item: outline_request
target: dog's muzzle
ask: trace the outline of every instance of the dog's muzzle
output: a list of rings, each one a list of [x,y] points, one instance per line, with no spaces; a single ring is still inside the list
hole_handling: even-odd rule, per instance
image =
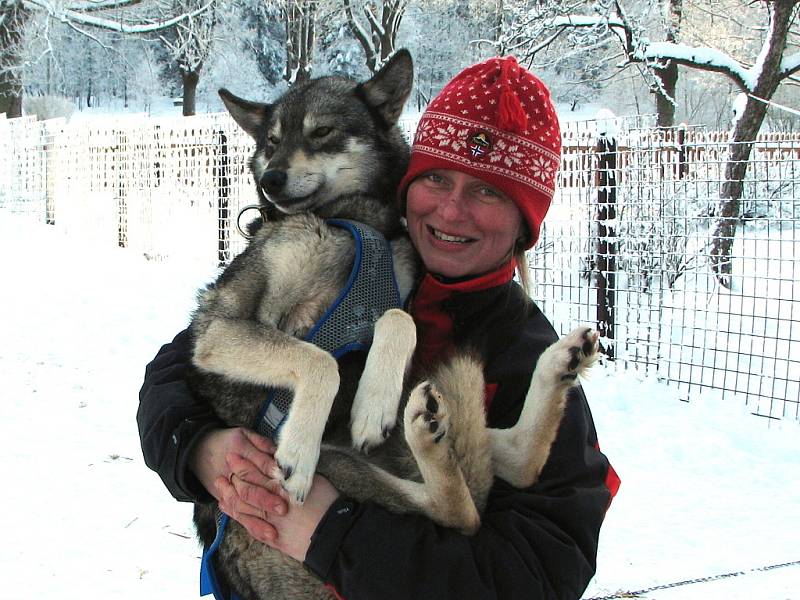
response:
[[[272,169],[266,171],[262,176],[259,183],[262,188],[267,195],[280,193],[286,185],[288,178],[286,171],[276,169]]]

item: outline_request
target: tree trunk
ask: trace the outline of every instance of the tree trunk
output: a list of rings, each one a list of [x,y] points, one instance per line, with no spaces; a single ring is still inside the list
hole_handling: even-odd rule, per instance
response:
[[[675,115],[675,95],[679,76],[678,65],[673,61],[667,61],[662,68],[656,67],[652,70],[659,81],[659,88],[655,91],[656,97],[657,127],[674,127]],[[682,0],[662,0],[662,13],[665,24],[665,42],[678,43],[682,20]]]
[[[718,207],[715,213],[717,219],[712,233],[711,254],[712,269],[719,283],[727,289],[731,289],[732,263],[732,249],[740,213],[741,200],[750,156],[755,141],[766,114],[766,105],[749,98],[743,115],[735,127],[729,147],[729,153],[725,168],[725,180],[722,186]]]
[[[654,68],[654,73],[660,82],[660,88],[655,90],[656,99],[657,127],[672,127],[675,123],[675,102],[674,102],[678,78],[678,65],[673,61],[668,61],[664,68]]]
[[[291,84],[304,82],[311,78],[311,65],[313,58],[313,53],[315,34],[316,3],[308,0],[300,2],[290,2],[286,9],[286,72],[284,78]]]
[[[192,116],[196,114],[196,91],[199,80],[199,70],[187,71],[181,70],[181,75],[183,86],[183,116]]]
[[[724,287],[730,289],[732,282],[732,249],[740,212],[741,199],[751,151],[766,114],[767,105],[749,96],[745,107],[733,130],[725,170],[725,177],[716,214],[717,219],[711,237],[711,266],[718,282]],[[771,100],[781,80],[780,66],[786,44],[790,21],[796,1],[779,0],[770,4],[770,25],[761,55],[763,59],[762,68],[751,95],[764,100]]]
[[[356,18],[353,14],[349,0],[343,0],[348,25],[352,33],[362,47],[365,53],[367,67],[374,73],[378,71],[394,52],[398,31],[403,18],[406,7],[406,1],[388,2],[384,0],[381,5],[380,23],[375,23],[370,17],[365,17],[366,26],[359,25]],[[375,4],[370,7],[365,7],[364,11],[371,10],[374,17]]]
[[[31,14],[19,1],[10,5],[3,5],[0,9],[0,113],[5,112],[8,118],[22,117],[22,99],[23,91],[22,72],[23,68],[22,51],[22,40],[26,23]]]

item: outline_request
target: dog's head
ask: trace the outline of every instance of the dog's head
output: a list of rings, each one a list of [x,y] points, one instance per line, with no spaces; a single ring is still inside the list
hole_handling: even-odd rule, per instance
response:
[[[232,117],[256,142],[256,149],[249,163],[263,203],[269,202],[282,212],[289,214],[318,208],[339,197],[354,194],[363,194],[393,200],[395,190],[408,165],[408,147],[396,125],[412,88],[413,68],[410,53],[401,49],[369,80],[360,84],[341,77],[322,77],[293,87],[271,105],[242,100],[224,89],[218,91]]]

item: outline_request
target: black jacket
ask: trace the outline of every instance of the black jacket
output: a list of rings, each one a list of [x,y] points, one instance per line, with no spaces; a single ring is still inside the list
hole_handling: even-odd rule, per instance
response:
[[[600,527],[619,480],[600,451],[591,415],[582,390],[576,389],[569,399],[564,419],[540,480],[528,490],[516,490],[500,479],[495,480],[479,532],[471,538],[437,525],[422,516],[398,515],[370,502],[357,503],[342,497],[333,505],[315,532],[305,564],[347,600],[434,598],[502,599],[579,598],[593,575]],[[443,286],[428,275],[415,299],[427,295],[437,298],[433,305],[412,307],[416,321],[427,322],[420,331],[420,344],[423,348],[427,339],[449,338],[452,346],[471,345],[487,357],[485,373],[490,401],[487,420],[491,427],[507,427],[515,424],[538,357],[558,337],[549,322],[516,284],[509,281],[484,289],[456,284]],[[222,425],[211,412],[193,400],[181,376],[188,360],[188,339],[181,333],[147,367],[140,398],[138,421],[146,463],[161,476],[170,492],[179,500],[208,500],[209,496],[187,469],[187,455],[204,431]]]

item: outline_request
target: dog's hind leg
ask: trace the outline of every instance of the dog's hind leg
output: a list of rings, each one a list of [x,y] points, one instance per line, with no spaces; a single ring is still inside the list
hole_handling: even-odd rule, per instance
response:
[[[458,529],[468,535],[474,534],[480,524],[480,512],[492,481],[488,442],[488,434],[482,424],[482,414],[478,415],[474,429],[484,433],[471,444],[466,440],[472,433],[469,427],[462,427],[471,409],[462,412],[463,407],[472,404],[482,413],[483,385],[475,385],[470,398],[455,397],[451,399],[441,393],[434,383],[423,381],[411,392],[404,413],[404,435],[423,479],[422,483],[397,477],[370,465],[382,481],[394,490],[394,495],[402,497],[411,506],[441,525]],[[482,383],[482,374],[478,368],[478,380]],[[468,455],[461,454],[469,447]],[[482,471],[481,477],[475,475]],[[483,460],[483,469],[479,466]]]
[[[352,406],[350,427],[353,446],[358,450],[366,451],[381,444],[395,426],[403,389],[404,378],[410,364],[416,344],[416,328],[410,314],[398,309],[390,309],[376,322],[373,340]]]
[[[496,475],[518,488],[530,487],[537,480],[548,457],[563,416],[568,391],[577,384],[577,376],[587,370],[596,361],[598,346],[598,333],[588,328],[578,328],[545,350],[538,360],[519,420],[514,426],[508,429],[490,429],[493,466]]]
[[[206,329],[195,341],[194,363],[202,369],[238,380],[258,385],[289,388],[294,390],[293,404],[280,432],[275,457],[282,470],[274,476],[280,476],[284,487],[295,502],[302,503],[310,487],[318,459],[322,437],[339,385],[338,365],[331,355],[314,345],[294,338],[276,329],[247,320],[216,318],[211,321]]]

